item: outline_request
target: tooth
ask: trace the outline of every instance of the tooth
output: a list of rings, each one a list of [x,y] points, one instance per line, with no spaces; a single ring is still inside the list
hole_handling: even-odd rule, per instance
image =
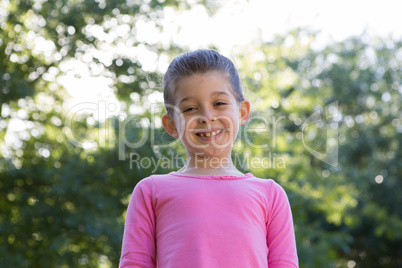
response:
[[[206,136],[209,137],[211,136],[211,133],[205,133]]]
[[[217,133],[218,132],[213,132],[212,131],[211,136],[215,136]]]

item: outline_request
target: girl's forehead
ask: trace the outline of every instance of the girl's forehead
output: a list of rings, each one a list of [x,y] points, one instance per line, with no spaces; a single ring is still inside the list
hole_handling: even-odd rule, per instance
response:
[[[174,91],[175,98],[180,98],[180,96],[192,94],[212,94],[216,95],[218,91],[219,92],[224,92],[228,95],[234,97],[232,88],[231,84],[225,75],[221,73],[213,72],[203,74],[196,74],[192,76],[181,78],[177,81]]]

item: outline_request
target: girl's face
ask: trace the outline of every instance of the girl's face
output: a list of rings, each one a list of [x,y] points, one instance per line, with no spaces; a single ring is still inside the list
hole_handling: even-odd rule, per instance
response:
[[[230,157],[232,145],[237,135],[240,125],[244,124],[249,116],[250,106],[249,102],[244,100],[239,104],[233,94],[229,83],[223,74],[215,72],[204,74],[197,74],[193,76],[180,79],[175,90],[175,111],[173,121],[168,115],[164,115],[163,122],[165,128],[172,136],[180,138],[186,149],[188,157],[194,158],[201,157]]]

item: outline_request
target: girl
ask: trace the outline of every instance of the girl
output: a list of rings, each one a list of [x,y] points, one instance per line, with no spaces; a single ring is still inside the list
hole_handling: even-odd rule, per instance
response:
[[[237,71],[232,62],[214,50],[199,50],[176,57],[171,63],[164,77],[164,96],[167,113],[162,116],[163,126],[169,134],[181,140],[187,152],[187,161],[181,170],[164,175],[153,175],[142,180],[135,187],[127,211],[120,263],[120,267],[125,267],[194,268],[198,267],[213,268],[259,268],[298,267],[295,239],[291,212],[286,193],[274,180],[257,178],[250,173],[244,174],[237,170],[231,159],[231,150],[240,126],[249,118],[250,104],[243,96]]]

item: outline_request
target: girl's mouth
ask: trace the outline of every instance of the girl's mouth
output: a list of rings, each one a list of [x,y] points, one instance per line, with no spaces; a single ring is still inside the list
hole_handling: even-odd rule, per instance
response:
[[[197,136],[204,137],[212,137],[217,135],[223,131],[222,129],[220,130],[215,131],[211,132],[201,133],[196,133]]]

